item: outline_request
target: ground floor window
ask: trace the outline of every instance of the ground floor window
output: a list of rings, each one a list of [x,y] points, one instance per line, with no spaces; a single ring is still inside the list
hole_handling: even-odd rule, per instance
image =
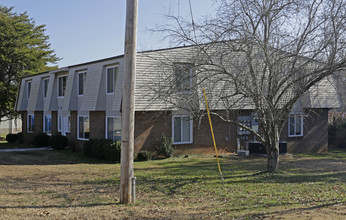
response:
[[[46,115],[44,116],[43,129],[44,133],[49,134],[47,135],[51,135],[52,131],[52,120],[51,115]]]
[[[90,131],[89,117],[87,116],[78,116],[78,139],[83,140],[87,140],[89,139]]]
[[[192,138],[193,140],[192,133],[193,135],[192,128],[192,124],[193,122],[190,116],[177,115],[172,117],[172,130],[173,144],[183,144],[192,143]]]
[[[106,117],[106,139],[110,139],[114,141],[122,140],[121,139],[121,117]]]
[[[288,125],[289,137],[303,136],[303,114],[290,114],[288,122]]]
[[[61,132],[62,130],[62,123],[63,125],[62,117],[60,114],[58,117],[58,131]]]
[[[32,133],[34,130],[34,115],[32,114],[28,114],[27,121],[27,131],[28,133]]]

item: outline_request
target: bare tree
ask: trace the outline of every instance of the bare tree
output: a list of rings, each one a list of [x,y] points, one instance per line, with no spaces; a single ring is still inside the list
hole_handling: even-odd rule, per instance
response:
[[[291,111],[297,103],[304,101],[303,94],[315,86],[327,77],[336,73],[344,73],[346,66],[345,54],[346,4],[344,0],[218,0],[219,6],[215,17],[206,19],[197,23],[188,21],[173,15],[167,16],[169,22],[164,26],[158,27],[154,30],[161,32],[175,44],[190,46],[184,58],[180,56],[166,56],[160,59],[161,64],[179,69],[172,74],[166,74],[162,70],[163,83],[156,87],[156,96],[190,111],[196,116],[203,114],[198,106],[199,90],[202,86],[211,91],[208,98],[214,103],[213,114],[250,132],[266,146],[268,161],[267,171],[272,172],[277,171],[279,159],[279,144],[280,134]],[[258,130],[236,120],[230,115],[237,109],[243,108],[252,109],[257,118],[259,126]],[[177,96],[177,91],[185,90],[182,86],[187,78],[194,79],[193,88],[189,88],[189,92]],[[194,71],[188,76],[180,74],[179,78],[176,73],[182,73],[180,65],[186,63],[192,66]]]

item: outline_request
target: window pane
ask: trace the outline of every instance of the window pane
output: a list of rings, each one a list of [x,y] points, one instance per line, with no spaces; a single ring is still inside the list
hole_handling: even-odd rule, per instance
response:
[[[43,82],[43,89],[44,95],[43,93],[44,97],[44,99],[47,95],[48,85],[49,80],[48,79],[44,79]]]
[[[84,117],[84,138],[87,139],[89,138],[90,130],[89,122],[89,118],[88,117]]]
[[[121,118],[115,118],[115,141],[121,140]]]
[[[107,126],[108,124],[107,133],[108,131],[107,135],[107,139],[115,140],[114,139],[114,119],[109,117],[108,119],[107,117]]]
[[[83,134],[84,128],[84,126],[83,117],[79,117],[78,122],[79,120],[78,124],[79,122],[79,131],[78,132],[79,138],[84,138]]]
[[[174,142],[181,142],[181,117],[174,117]]]
[[[114,83],[113,85],[114,79],[114,68],[108,68],[107,71],[107,93],[113,93],[114,91]]]
[[[290,116],[292,117],[289,117],[289,133],[290,135],[294,135],[295,133],[295,127],[294,129],[295,125],[294,121],[295,121],[294,117]]]
[[[301,116],[300,115],[296,115],[295,118],[296,118],[295,122],[296,120],[296,127],[295,125],[296,131],[295,135],[296,134],[297,135],[301,135]]]
[[[31,97],[30,96],[31,90],[31,82],[28,82],[27,85],[27,95],[28,93],[27,98]]]
[[[84,73],[79,73],[79,80],[78,87],[79,85],[78,89],[79,87],[78,92],[79,95],[83,95],[83,89],[84,91],[83,85],[84,87],[83,83],[84,85]]]
[[[190,118],[188,117],[183,117],[183,140],[181,141],[186,142],[190,142]]]

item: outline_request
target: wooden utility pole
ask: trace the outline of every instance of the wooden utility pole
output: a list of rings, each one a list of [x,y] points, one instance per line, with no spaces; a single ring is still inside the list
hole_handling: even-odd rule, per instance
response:
[[[125,37],[124,60],[124,76],[122,108],[122,119],[121,164],[120,191],[120,202],[124,204],[129,204],[134,202],[135,188],[131,185],[134,184],[133,165],[134,141],[134,106],[135,88],[136,56],[136,46],[137,24],[137,0],[126,0],[126,18]]]

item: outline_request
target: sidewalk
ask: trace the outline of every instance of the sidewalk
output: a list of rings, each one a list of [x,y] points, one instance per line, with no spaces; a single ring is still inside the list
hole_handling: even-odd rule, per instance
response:
[[[17,152],[32,151],[48,150],[54,150],[53,148],[49,147],[42,147],[40,148],[22,148],[6,149],[0,149],[0,152]]]

